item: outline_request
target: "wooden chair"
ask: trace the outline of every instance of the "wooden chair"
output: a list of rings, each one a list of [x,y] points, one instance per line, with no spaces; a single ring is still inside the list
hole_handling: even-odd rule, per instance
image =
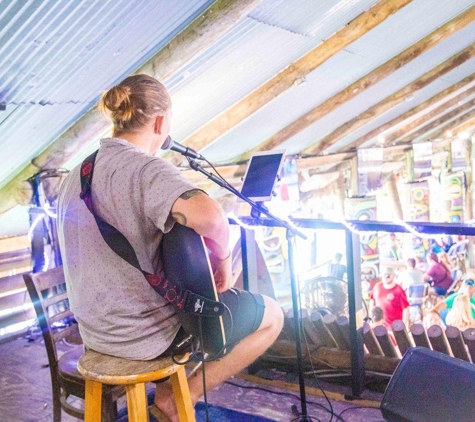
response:
[[[79,372],[86,378],[85,422],[101,422],[102,384],[125,386],[127,398],[128,416],[128,422],[149,422],[147,403],[146,388],[145,383],[157,381],[169,377],[171,382],[180,422],[195,422],[195,417],[184,366],[174,363],[170,357],[159,358],[148,361],[136,361],[109,356],[88,349],[80,359],[78,365]],[[188,359],[187,353],[183,358]]]
[[[65,283],[63,268],[59,267],[43,272],[34,274],[30,273],[23,276],[26,286],[37,315],[38,322],[42,331],[50,367],[53,395],[53,422],[61,422],[61,410],[72,416],[80,419],[84,419],[84,411],[68,402],[68,397],[73,396],[84,399],[85,395],[85,380],[77,369],[77,364],[84,351],[83,346],[79,345],[63,354],[59,359],[56,348],[56,343],[64,339],[74,337],[81,342],[77,325],[69,308],[69,303]],[[123,393],[123,389],[113,388],[108,388],[104,395],[103,421],[111,421],[115,420],[117,413],[114,402]],[[52,328],[53,324],[62,321],[68,317],[68,322],[67,326]]]

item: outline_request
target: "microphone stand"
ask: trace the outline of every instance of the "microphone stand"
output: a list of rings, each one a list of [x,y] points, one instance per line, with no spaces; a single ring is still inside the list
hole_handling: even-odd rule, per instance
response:
[[[288,249],[289,264],[294,322],[294,326],[296,338],[297,364],[300,391],[301,411],[299,420],[305,422],[313,420],[307,414],[307,406],[303,368],[303,363],[301,339],[301,326],[294,263],[294,258],[292,242],[296,235],[307,240],[306,235],[287,222],[270,213],[268,209],[261,203],[257,203],[251,200],[242,194],[225,180],[202,168],[196,160],[186,157],[191,168],[196,171],[201,173],[214,182],[227,190],[249,204],[252,208],[251,215],[258,223],[263,221],[260,216],[261,213],[270,219],[278,223],[279,226],[286,228],[286,234]]]

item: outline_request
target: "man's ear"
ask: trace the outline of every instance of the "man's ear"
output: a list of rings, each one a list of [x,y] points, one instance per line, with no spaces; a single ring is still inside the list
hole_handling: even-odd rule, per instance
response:
[[[154,127],[154,132],[157,134],[161,134],[163,129],[165,119],[164,116],[158,116],[155,118]]]

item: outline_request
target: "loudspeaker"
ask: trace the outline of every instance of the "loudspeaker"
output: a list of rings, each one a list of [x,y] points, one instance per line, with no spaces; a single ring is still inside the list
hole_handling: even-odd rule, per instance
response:
[[[381,405],[381,411],[386,421],[395,422],[475,422],[475,365],[423,347],[416,347],[408,350],[399,364],[386,389]]]

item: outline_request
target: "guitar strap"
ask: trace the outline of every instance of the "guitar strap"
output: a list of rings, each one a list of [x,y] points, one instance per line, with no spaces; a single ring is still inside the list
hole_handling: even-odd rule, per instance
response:
[[[85,203],[88,209],[94,217],[102,236],[105,241],[114,252],[131,265],[141,271],[149,284],[157,293],[170,303],[183,312],[190,313],[195,313],[204,316],[221,316],[224,312],[225,308],[223,304],[217,301],[208,299],[189,290],[184,289],[178,284],[170,282],[164,277],[146,272],[141,268],[135,251],[130,243],[124,235],[114,227],[103,220],[94,213],[92,201],[91,188],[93,174],[95,161],[98,151],[97,150],[82,162],[80,175],[81,181],[81,190],[80,197]]]

